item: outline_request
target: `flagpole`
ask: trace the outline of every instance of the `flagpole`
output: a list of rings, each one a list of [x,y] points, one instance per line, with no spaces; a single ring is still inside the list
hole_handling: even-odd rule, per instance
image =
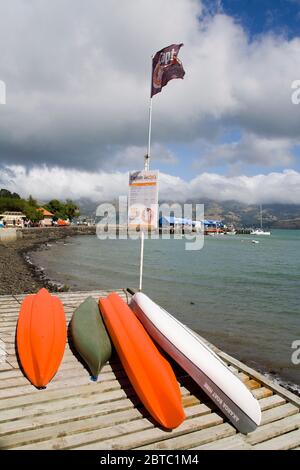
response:
[[[153,55],[151,58],[151,83],[150,94],[149,113],[149,117],[148,138],[148,142],[147,153],[144,159],[144,170],[146,171],[150,169],[150,161],[151,143],[152,121],[152,65]],[[144,231],[142,228],[141,235],[141,239],[140,262],[140,268],[139,287],[139,291],[142,291],[143,274],[144,254],[144,244],[145,236]]]
[[[148,142],[147,154],[144,158],[144,170],[146,171],[150,169],[150,158],[151,142],[152,120],[152,96],[154,73],[154,65],[153,61],[157,54],[161,54],[167,52],[169,55],[166,60],[170,62],[166,64],[171,66],[174,62],[178,65],[179,63],[179,70],[176,69],[176,73],[166,78],[165,83],[161,82],[160,87],[154,94],[159,93],[162,87],[166,85],[168,81],[174,78],[183,78],[185,73],[182,66],[180,61],[178,61],[177,56],[179,50],[183,45],[182,43],[178,45],[174,44],[157,52],[156,55],[151,57],[151,81],[150,94],[149,117]],[[141,242],[140,265],[139,291],[143,290],[142,289],[143,273],[144,249],[144,244],[145,234],[143,228],[141,231]],[[172,51],[169,50],[172,46]]]
[[[148,143],[147,154],[145,158],[145,163],[144,167],[145,170],[149,170],[150,168],[150,159],[151,145],[151,141],[152,123],[152,96],[150,97],[149,112],[149,122],[148,139]]]

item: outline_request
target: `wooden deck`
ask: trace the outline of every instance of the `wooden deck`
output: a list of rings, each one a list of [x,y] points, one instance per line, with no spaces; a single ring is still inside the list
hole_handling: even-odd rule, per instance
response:
[[[129,383],[120,363],[116,356],[105,366],[97,383],[91,381],[86,370],[67,346],[62,364],[55,377],[45,390],[36,390],[21,373],[15,354],[15,331],[20,303],[24,296],[0,296],[0,449],[194,449],[239,449],[243,450],[260,449],[300,449],[300,398],[274,384],[258,373],[223,352],[214,349],[247,386],[259,401],[262,411],[262,424],[257,430],[246,436],[239,434],[209,399],[182,370],[175,366],[175,370],[180,386],[187,418],[180,427],[170,432],[160,429],[149,417]],[[90,294],[97,298],[108,294],[104,291],[90,292],[62,293],[58,295],[64,304],[68,321],[74,309]],[[117,291],[125,300],[131,296],[124,290]],[[6,353],[5,360],[3,353],[4,349]]]

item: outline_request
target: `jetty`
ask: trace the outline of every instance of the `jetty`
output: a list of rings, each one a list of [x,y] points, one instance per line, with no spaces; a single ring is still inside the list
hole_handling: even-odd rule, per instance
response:
[[[243,450],[269,450],[300,449],[300,398],[224,352],[210,345],[235,374],[243,381],[259,401],[262,411],[262,424],[253,432],[247,435],[240,434],[214,404],[182,369],[172,362],[179,383],[186,415],[186,419],[176,430],[164,431],[148,415],[130,384],[116,354],[104,367],[97,382],[91,381],[89,374],[78,358],[74,355],[68,341],[63,361],[56,375],[46,389],[38,390],[32,386],[20,370],[15,349],[15,333],[19,311],[24,295],[1,295],[0,302],[0,449],[83,449],[106,450],[150,449],[157,450],[189,449],[194,450],[230,449]],[[96,299],[107,296],[109,292],[100,290],[89,292],[70,292],[57,294],[63,302],[68,323],[75,308],[86,298],[91,295]],[[126,301],[130,301],[130,290],[121,289],[116,291]]]

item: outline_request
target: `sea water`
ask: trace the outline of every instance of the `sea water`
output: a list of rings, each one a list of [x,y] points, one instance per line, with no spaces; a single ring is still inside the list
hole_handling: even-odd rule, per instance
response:
[[[292,343],[300,338],[300,230],[273,230],[271,237],[231,236],[205,237],[204,246],[200,251],[185,251],[185,240],[145,240],[143,291],[183,322],[220,348],[251,366],[267,372],[296,386],[300,384],[300,365],[292,363]],[[68,244],[61,241],[46,249],[32,254],[32,261],[45,268],[46,275],[51,279],[67,285],[73,290],[137,288],[139,280],[139,264],[140,242],[132,240],[99,240],[94,236],[80,236],[68,239]],[[259,244],[251,243],[254,237]]]

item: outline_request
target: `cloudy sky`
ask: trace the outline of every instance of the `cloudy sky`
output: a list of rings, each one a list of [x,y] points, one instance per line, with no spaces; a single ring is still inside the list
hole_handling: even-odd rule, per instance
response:
[[[89,198],[96,202],[110,199],[127,192],[128,170],[141,168],[147,144],[151,54],[172,43],[185,43],[179,54],[186,72],[184,80],[172,80],[153,100],[152,156],[151,167],[161,171],[161,197],[180,200],[209,197],[218,200],[236,200],[252,203],[287,202],[300,204],[300,106],[292,103],[292,82],[300,78],[300,0],[50,0],[0,0],[0,79],[6,83],[7,103],[0,106],[0,185],[26,196],[30,194],[42,200],[54,197]]]

